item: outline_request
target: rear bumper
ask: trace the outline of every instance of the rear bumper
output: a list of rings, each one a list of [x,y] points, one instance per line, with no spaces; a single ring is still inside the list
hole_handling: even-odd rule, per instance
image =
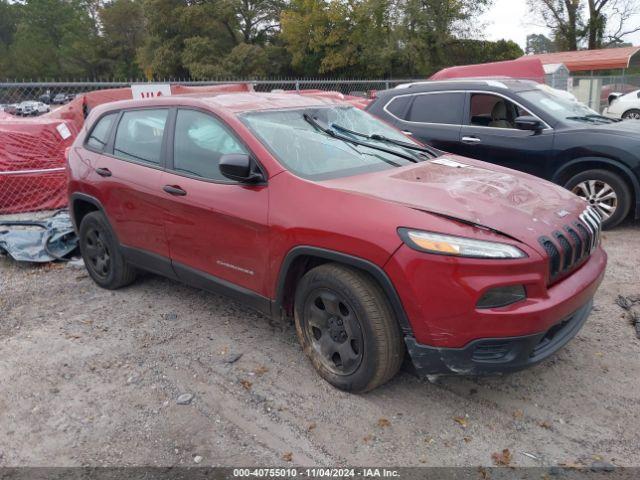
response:
[[[593,303],[591,299],[572,314],[562,319],[546,331],[537,334],[514,337],[477,339],[460,348],[443,348],[421,345],[412,337],[406,337],[405,342],[414,367],[419,375],[465,375],[474,376],[499,374],[522,370],[545,360],[563,347],[573,338],[582,327],[590,314]]]
[[[621,117],[621,115],[610,112],[608,107],[602,110],[602,116],[613,119],[620,119]]]

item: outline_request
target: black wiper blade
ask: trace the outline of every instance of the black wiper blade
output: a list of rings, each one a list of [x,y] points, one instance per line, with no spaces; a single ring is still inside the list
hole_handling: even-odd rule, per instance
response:
[[[621,121],[620,119],[615,119],[596,114],[588,114],[590,115],[586,115],[586,117],[600,120],[604,121],[608,123],[613,123]]]
[[[568,116],[570,117],[566,117],[566,119],[571,120],[576,120],[589,122],[594,123],[599,123],[597,120],[588,116]]]
[[[414,163],[418,163],[417,159],[410,155],[406,154],[390,149],[381,146],[358,140],[342,135],[338,133],[323,122],[304,112],[303,116],[304,120],[319,130],[334,138],[357,145],[362,146],[394,155]],[[386,162],[398,166],[398,164],[382,159]]]
[[[438,155],[434,150],[421,146],[407,142],[402,141],[389,138],[383,135],[374,133],[370,135],[352,130],[336,124],[331,124],[332,127],[350,134],[368,139],[389,143],[394,145],[428,154],[436,158]]]

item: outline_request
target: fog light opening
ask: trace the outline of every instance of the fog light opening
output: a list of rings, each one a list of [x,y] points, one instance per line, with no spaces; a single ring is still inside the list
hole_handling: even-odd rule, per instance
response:
[[[507,306],[520,301],[526,299],[526,291],[524,285],[511,285],[509,286],[497,287],[489,290],[480,298],[476,305],[476,308],[481,309],[497,308]]]

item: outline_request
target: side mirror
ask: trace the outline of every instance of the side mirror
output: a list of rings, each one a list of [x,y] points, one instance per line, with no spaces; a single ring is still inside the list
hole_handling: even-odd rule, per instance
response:
[[[538,132],[543,130],[543,126],[542,122],[538,119],[534,117],[530,116],[520,116],[515,119],[515,125],[517,129],[522,130]]]
[[[247,154],[224,154],[219,161],[219,167],[221,174],[232,180],[244,183],[254,184],[264,181],[264,177],[251,157]]]

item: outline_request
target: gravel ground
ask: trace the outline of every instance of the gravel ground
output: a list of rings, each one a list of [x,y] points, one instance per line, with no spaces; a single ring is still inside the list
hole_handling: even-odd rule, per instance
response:
[[[447,377],[434,385],[404,372],[383,387],[364,395],[350,395],[333,389],[316,375],[298,347],[293,326],[276,324],[235,302],[154,276],[145,276],[129,287],[114,293],[95,286],[82,268],[61,264],[36,267],[19,265],[5,258],[0,260],[0,466],[155,465],[370,465],[417,466],[491,465],[499,459],[494,454],[508,448],[510,465],[585,465],[600,461],[622,466],[640,466],[640,345],[626,311],[615,302],[619,294],[628,297],[640,294],[640,224],[635,223],[605,234],[604,244],[610,256],[608,274],[597,295],[593,314],[579,335],[555,357],[530,370],[503,377],[476,379]]]

